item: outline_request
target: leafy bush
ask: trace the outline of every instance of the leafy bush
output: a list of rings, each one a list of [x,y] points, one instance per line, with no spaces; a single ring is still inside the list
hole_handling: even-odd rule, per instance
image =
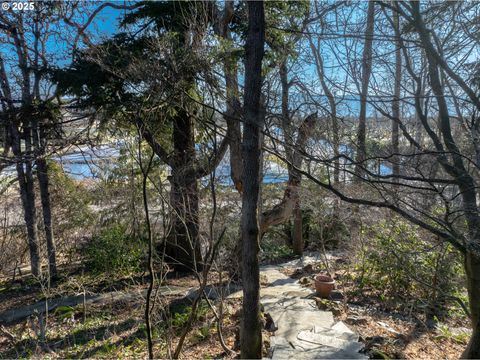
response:
[[[177,305],[170,309],[171,313],[171,317],[169,320],[169,325],[176,331],[181,330],[187,323],[192,313],[192,306],[182,303]],[[209,312],[209,307],[206,301],[202,300],[198,304],[195,317],[193,322],[200,321],[205,321]],[[163,323],[164,327],[167,324]]]
[[[304,215],[304,228],[308,230],[307,236],[311,247],[318,246],[323,244],[326,249],[336,249],[340,244],[345,243],[350,236],[350,232],[345,223],[338,215],[333,213],[320,215],[310,210]]]
[[[118,224],[113,224],[105,228],[88,243],[85,249],[86,264],[89,270],[98,273],[106,273],[121,272],[126,273],[140,270],[145,253],[145,243],[140,239],[134,238],[127,233],[125,226]]]
[[[381,298],[401,299],[415,302],[427,309],[429,316],[440,315],[440,308],[451,296],[463,291],[463,273],[460,256],[450,245],[440,241],[436,241],[416,227],[398,219],[393,219],[362,229],[362,235],[365,239],[362,245],[356,264],[355,279],[360,288],[368,287],[380,294]]]
[[[261,251],[260,256],[262,261],[271,261],[284,259],[293,256],[293,252],[291,248],[284,244],[281,244],[276,241],[267,237],[263,239],[261,246]]]

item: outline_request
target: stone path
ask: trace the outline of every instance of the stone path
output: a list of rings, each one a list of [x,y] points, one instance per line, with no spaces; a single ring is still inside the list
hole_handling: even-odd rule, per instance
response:
[[[260,275],[267,279],[268,286],[261,289],[261,302],[265,312],[271,316],[275,330],[274,336],[271,336],[270,358],[295,360],[306,359],[366,359],[369,357],[359,353],[363,346],[358,340],[358,336],[353,332],[342,322],[335,323],[332,312],[319,310],[313,298],[313,290],[301,286],[297,280],[288,277],[278,270],[288,267],[301,267],[315,260],[310,257],[304,258],[302,262],[294,261],[285,264],[265,266],[261,267]]]

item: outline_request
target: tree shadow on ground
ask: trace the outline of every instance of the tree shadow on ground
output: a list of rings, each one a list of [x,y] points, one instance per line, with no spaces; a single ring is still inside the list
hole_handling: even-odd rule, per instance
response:
[[[101,344],[94,347],[85,351],[85,350],[70,354],[71,358],[85,359],[92,358],[103,353],[110,351],[110,349],[115,349],[121,345],[124,347],[127,347],[131,345],[138,339],[145,340],[146,338],[145,330],[142,328],[138,328],[134,333],[127,336],[121,336],[120,339],[115,342],[106,344]]]
[[[49,352],[56,352],[70,348],[82,347],[92,341],[102,341],[108,338],[113,334],[126,332],[139,323],[136,319],[128,319],[118,324],[107,324],[92,328],[80,328],[71,332],[65,336],[49,337],[43,345],[39,339],[31,338],[23,339],[15,343],[12,348],[0,353],[0,358],[4,359],[24,357],[29,357],[33,354],[38,354],[39,351],[45,355]],[[90,351],[81,350],[76,353],[70,354],[69,358],[76,358],[85,357],[81,354],[86,354],[86,357],[92,357],[87,355]],[[133,335],[132,341],[143,333],[143,329],[138,329]],[[103,344],[92,349],[100,349],[105,348]]]

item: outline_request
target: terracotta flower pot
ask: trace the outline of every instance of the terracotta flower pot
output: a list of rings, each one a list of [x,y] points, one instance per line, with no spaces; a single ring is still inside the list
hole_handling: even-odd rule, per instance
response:
[[[329,298],[331,292],[334,288],[335,284],[335,282],[330,276],[324,275],[317,275],[315,278],[315,288],[318,295],[322,298]]]

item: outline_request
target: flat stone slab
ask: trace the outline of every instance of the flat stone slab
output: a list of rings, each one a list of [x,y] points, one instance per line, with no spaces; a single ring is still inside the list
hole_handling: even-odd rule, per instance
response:
[[[328,336],[335,337],[344,340],[355,342],[359,340],[359,336],[347,328],[347,330],[340,329],[336,326],[340,323],[344,323],[340,322],[331,327],[331,328],[320,327],[316,326],[313,330],[313,333],[318,334],[322,334]]]
[[[291,285],[285,285],[268,287],[261,289],[260,294],[261,298],[274,297],[278,300],[279,299],[303,298],[311,295],[314,291],[304,288],[303,288],[298,285],[293,284]]]
[[[268,282],[270,286],[275,284],[274,283],[278,280],[293,280],[288,277],[284,274],[282,273],[278,270],[278,266],[272,265],[268,265],[266,266],[262,266],[260,269],[260,275],[266,277]]]
[[[341,338],[348,340],[354,341],[358,341],[359,340],[359,336],[350,329],[346,324],[341,321],[338,321],[332,328],[337,334],[341,334],[342,335],[337,335]],[[321,332],[319,331],[314,331],[317,332]]]
[[[305,297],[313,293],[313,291],[303,287],[299,284],[297,280],[290,278],[278,270],[278,266],[272,265],[260,267],[260,275],[266,278],[267,282],[269,285],[260,289],[260,296],[262,299],[262,304],[264,298],[288,298]],[[240,290],[230,294],[227,298],[242,298],[244,293]]]
[[[351,341],[342,339],[336,336],[336,334],[317,333],[310,331],[300,331],[297,336],[297,339],[300,340],[303,348],[317,348],[320,346],[328,346],[348,352],[359,352],[363,348],[363,344],[356,341]]]
[[[325,256],[330,261],[336,259],[341,254],[339,253],[335,255],[326,253],[328,254],[323,255],[315,252],[305,253],[302,257],[280,264],[276,265],[277,267],[284,268],[302,268],[307,265],[312,264],[321,263],[325,260]]]
[[[318,310],[313,300],[297,298],[287,300],[283,299],[275,301],[270,299],[262,303],[264,307],[264,311],[272,317],[274,324],[277,329],[274,336],[278,339],[283,338],[286,343],[290,343],[301,348],[309,348],[308,344],[303,344],[298,339],[298,333],[303,330],[307,331],[311,331],[317,326],[328,328],[334,325],[333,313]]]
[[[277,360],[301,360],[324,359],[368,359],[368,357],[363,354],[351,352],[348,352],[334,348],[324,346],[326,347],[317,348],[303,351],[296,349],[284,347],[276,347],[274,350],[271,358]]]
[[[271,298],[278,301],[280,295],[283,298],[291,299],[296,298],[302,298],[312,294],[313,291],[297,286],[278,286],[272,287],[261,288],[260,291],[261,303],[263,304],[267,299]],[[232,293],[225,298],[229,299],[238,299],[243,297],[243,291],[239,290]]]

